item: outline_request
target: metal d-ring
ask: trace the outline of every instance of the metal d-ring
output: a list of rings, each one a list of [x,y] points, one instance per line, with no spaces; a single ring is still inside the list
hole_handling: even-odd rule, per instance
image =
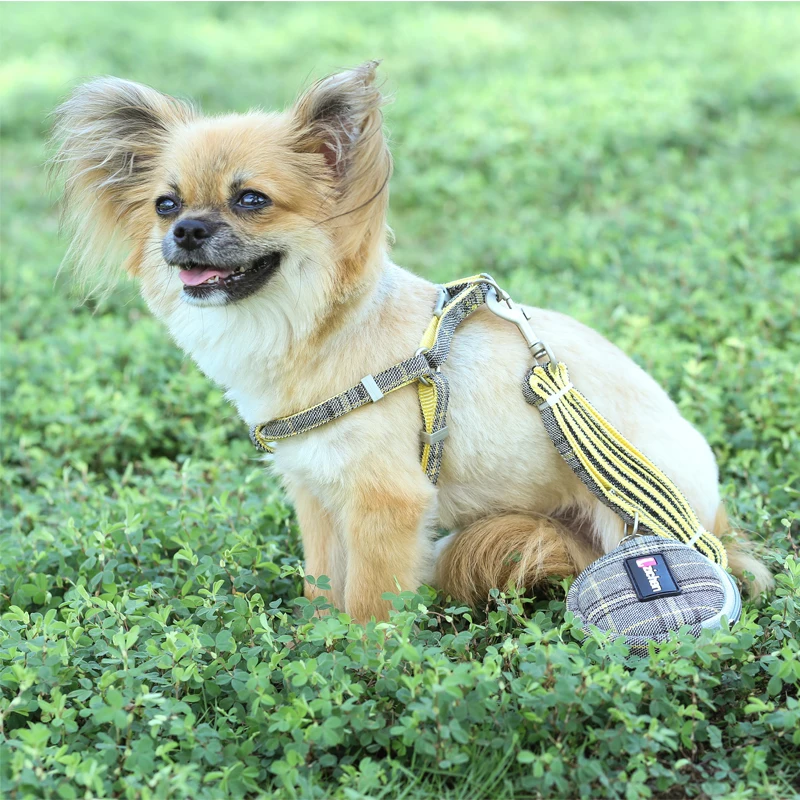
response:
[[[628,523],[624,521],[623,536],[622,542],[634,537],[638,535],[639,521],[639,514],[638,509],[635,509],[632,532],[628,535]]]
[[[433,383],[425,376],[419,376],[418,379],[420,382],[427,386],[433,386]],[[429,352],[430,348],[421,347],[413,354],[416,356]],[[438,373],[441,371],[441,367],[436,367],[435,369],[431,368],[431,373],[435,372]]]

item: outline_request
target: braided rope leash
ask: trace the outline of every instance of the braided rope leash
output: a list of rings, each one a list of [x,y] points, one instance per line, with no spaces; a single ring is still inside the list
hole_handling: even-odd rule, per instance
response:
[[[414,356],[374,375],[368,375],[352,388],[302,412],[253,426],[250,437],[256,447],[265,452],[274,452],[274,442],[312,430],[414,382],[417,386],[423,424],[420,459],[423,470],[434,485],[438,481],[447,431],[446,417],[449,400],[449,383],[440,370],[449,355],[452,339],[460,323],[485,304],[498,316],[516,325],[525,339],[535,362],[525,379],[522,390],[526,400],[539,409],[546,430],[560,455],[591,492],[629,524],[664,538],[676,540],[693,547],[725,569],[728,560],[722,542],[702,527],[696,514],[674,483],[611,425],[571,383],[566,365],[557,361],[549,347],[534,334],[526,309],[516,305],[488,273],[441,285],[432,318]]]

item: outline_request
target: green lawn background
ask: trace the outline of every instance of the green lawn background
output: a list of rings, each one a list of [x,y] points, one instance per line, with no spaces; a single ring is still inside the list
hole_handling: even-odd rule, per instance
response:
[[[5,4],[1,5],[3,519],[0,542],[0,788],[8,798],[427,797],[675,797],[796,798],[800,739],[798,615],[800,296],[800,8],[791,4],[108,4]],[[506,593],[474,613],[426,592],[398,597],[392,624],[359,628],[342,615],[324,618],[300,599],[302,556],[292,510],[250,449],[245,430],[221,396],[175,348],[126,282],[101,306],[76,303],[67,275],[55,278],[66,246],[45,174],[47,115],[76,82],[111,73],[197,100],[209,112],[285,106],[308,81],[371,58],[382,58],[386,90],[395,97],[385,114],[396,163],[390,214],[398,263],[438,281],[490,270],[520,299],[568,312],[609,336],[655,376],[713,445],[730,509],[759,543],[779,585],[758,607],[750,602],[735,629],[700,642],[679,640],[626,669],[624,648],[580,641],[564,618],[562,586],[533,602]]]

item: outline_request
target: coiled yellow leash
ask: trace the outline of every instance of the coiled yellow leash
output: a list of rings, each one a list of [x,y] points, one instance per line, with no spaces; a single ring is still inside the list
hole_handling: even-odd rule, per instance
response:
[[[694,511],[672,481],[613,427],[570,382],[566,364],[549,362],[533,367],[527,379],[524,392],[527,400],[539,408],[546,430],[557,449],[573,471],[594,494],[628,523],[656,534],[692,546],[723,568],[727,566],[726,552],[720,540],[702,527]]]
[[[497,315],[517,325],[536,361],[522,385],[525,399],[539,409],[547,433],[570,468],[595,496],[620,516],[637,533],[638,529],[691,546],[725,569],[728,560],[722,543],[700,524],[698,517],[675,484],[611,425],[571,383],[566,365],[556,360],[551,350],[533,333],[527,313],[510,298],[487,273],[440,286],[433,317],[414,356],[378,374],[365,376],[358,385],[305,411],[253,427],[250,437],[257,448],[272,453],[274,440],[291,437],[331,421],[359,407],[378,401],[386,394],[416,381],[424,426],[421,435],[421,466],[434,485],[438,479],[447,430],[446,417],[449,398],[449,384],[441,371],[457,326],[484,304]]]

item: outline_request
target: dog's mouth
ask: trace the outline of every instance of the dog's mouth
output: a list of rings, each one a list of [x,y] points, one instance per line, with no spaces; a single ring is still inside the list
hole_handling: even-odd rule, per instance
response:
[[[279,265],[282,253],[275,251],[260,257],[248,264],[222,267],[199,263],[175,265],[180,267],[179,277],[183,285],[183,294],[187,301],[201,303],[205,301],[214,305],[241,300],[253,294],[266,284]]]

